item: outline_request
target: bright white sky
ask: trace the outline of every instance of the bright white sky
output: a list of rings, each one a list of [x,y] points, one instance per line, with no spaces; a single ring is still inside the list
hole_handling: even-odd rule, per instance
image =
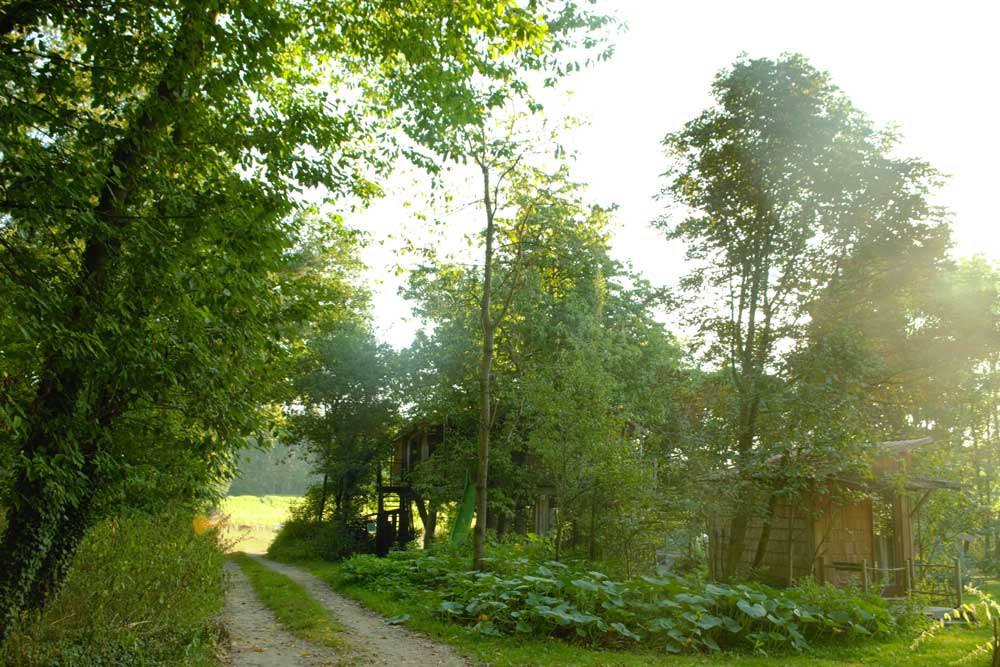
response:
[[[1000,60],[1000,3],[967,1],[935,2],[881,0],[824,2],[706,0],[678,3],[661,0],[602,0],[598,5],[628,23],[628,30],[616,37],[616,57],[568,79],[563,88],[573,95],[545,102],[549,118],[569,114],[589,120],[589,125],[570,136],[569,145],[577,151],[574,179],[589,184],[590,199],[603,204],[619,204],[614,252],[657,284],[671,284],[683,271],[683,248],[669,244],[648,224],[662,212],[663,204],[654,201],[666,163],[659,143],[666,133],[678,129],[712,102],[709,93],[713,76],[745,50],[751,57],[776,56],[788,50],[804,54],[815,66],[830,73],[835,83],[879,125],[896,124],[904,137],[899,154],[923,158],[950,177],[935,200],[952,211],[956,255],[982,254],[1000,261],[1000,223],[996,211],[1000,133],[995,129],[998,111],[997,65]],[[376,324],[380,337],[398,347],[407,345],[417,327],[405,302],[395,294],[403,280],[390,275],[400,259],[397,237],[405,226],[419,236],[422,226],[402,204],[420,198],[405,186],[407,179],[397,179],[389,197],[353,222],[370,231],[378,242],[364,254],[376,286]],[[475,230],[479,218],[450,219],[450,240]]]

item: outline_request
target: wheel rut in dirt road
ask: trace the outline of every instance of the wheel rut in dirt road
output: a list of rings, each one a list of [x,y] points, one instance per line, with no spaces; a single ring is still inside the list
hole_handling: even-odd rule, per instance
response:
[[[263,565],[292,579],[301,585],[330,612],[333,617],[344,629],[342,637],[351,648],[354,662],[346,660],[347,664],[369,667],[470,667],[474,664],[459,656],[451,647],[435,642],[420,634],[399,626],[387,624],[383,618],[369,611],[357,603],[335,592],[319,578],[298,568],[256,556],[251,556]]]
[[[243,571],[234,563],[227,560],[225,566],[227,585],[222,621],[229,634],[231,647],[224,663],[233,667],[324,667],[365,664],[340,655],[332,648],[320,647],[297,637],[282,629],[271,611],[260,601]]]

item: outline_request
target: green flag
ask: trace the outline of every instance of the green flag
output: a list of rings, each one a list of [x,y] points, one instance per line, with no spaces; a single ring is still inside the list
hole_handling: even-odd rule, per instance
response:
[[[451,541],[452,545],[457,545],[468,539],[471,529],[473,516],[475,511],[476,497],[476,489],[469,476],[467,475],[463,498],[460,504],[456,518],[451,531]]]

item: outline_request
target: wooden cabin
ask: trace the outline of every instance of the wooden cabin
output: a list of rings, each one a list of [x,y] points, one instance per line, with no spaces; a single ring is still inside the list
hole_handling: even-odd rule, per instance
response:
[[[775,503],[768,531],[763,516],[751,520],[739,563],[762,581],[775,585],[785,585],[801,577],[811,575],[818,580],[841,586],[871,587],[888,597],[900,596],[911,588],[914,576],[914,523],[921,506],[934,489],[959,489],[958,483],[914,475],[910,473],[913,451],[932,443],[931,438],[880,443],[870,479],[853,477],[834,471],[816,478],[797,496],[780,499]],[[716,517],[709,524],[709,554],[710,574],[716,578],[724,569],[731,526],[731,517]],[[769,536],[762,553],[758,554],[765,531]]]

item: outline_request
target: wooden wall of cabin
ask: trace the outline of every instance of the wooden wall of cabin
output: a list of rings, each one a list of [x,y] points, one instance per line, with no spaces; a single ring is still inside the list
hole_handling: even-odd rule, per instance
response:
[[[393,454],[390,463],[390,484],[398,484],[402,479],[405,471],[407,451],[410,435],[397,438],[393,443]]]
[[[810,505],[797,498],[794,502],[782,500],[776,504],[771,522],[771,526],[760,564],[755,573],[758,580],[774,585],[787,585],[789,581],[812,573],[813,555],[813,542],[812,517],[805,509]],[[717,578],[722,571],[729,539],[730,519],[717,519],[710,522],[709,549],[710,575]],[[753,566],[764,530],[764,517],[754,517],[750,523],[740,564],[741,569],[750,570]]]
[[[914,558],[912,522],[912,502],[910,497],[904,493],[894,495],[893,504],[893,520],[896,545],[897,562],[901,564]]]
[[[891,572],[869,577],[884,583],[883,594],[898,594],[905,584],[902,569],[914,557],[912,511],[913,501],[905,492],[879,498],[883,521],[876,521],[874,503],[870,497],[849,497],[847,493],[835,492],[791,502],[781,502],[776,506],[769,541],[757,573],[759,580],[780,585],[799,577],[813,574],[817,579],[841,586],[862,586],[861,566],[866,560],[869,567],[894,568]],[[716,579],[723,570],[729,536],[729,518],[718,517],[709,522],[709,574]],[[751,521],[740,566],[750,570],[756,555],[764,523],[761,517]],[[880,529],[884,533],[882,549],[875,548]]]
[[[911,498],[904,493],[895,493],[892,498],[893,532],[893,544],[895,560],[894,566],[896,570],[888,577],[892,583],[890,595],[902,595],[906,593],[907,577],[899,568],[909,568],[914,557],[913,528],[911,515],[912,503]]]
[[[871,565],[874,561],[873,522],[873,508],[870,498],[859,498],[855,500],[839,500],[826,495],[818,499],[816,510],[818,517],[813,523],[817,579],[839,586],[860,585],[860,566],[866,561]]]
[[[533,514],[534,532],[540,536],[544,536],[550,532],[554,524],[554,509],[552,501],[552,495],[546,491],[539,491],[537,495],[533,510]]]
[[[391,481],[396,484],[401,483],[414,466],[430,459],[438,445],[444,440],[444,425],[437,425],[413,430],[397,438],[393,443],[393,454],[390,467]]]

